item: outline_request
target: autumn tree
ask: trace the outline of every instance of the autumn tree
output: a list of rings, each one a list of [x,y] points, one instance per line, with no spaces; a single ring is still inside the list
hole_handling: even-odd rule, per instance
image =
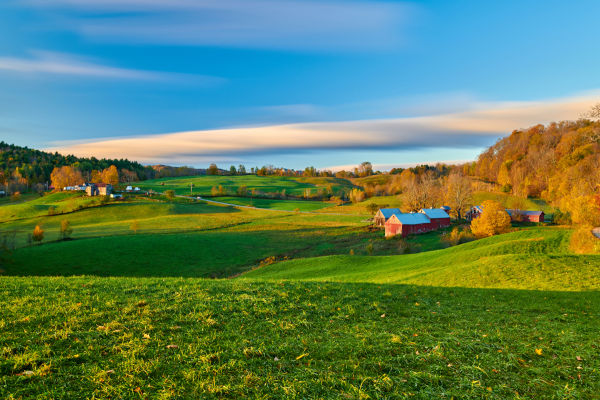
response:
[[[366,197],[365,192],[359,189],[355,188],[354,188],[350,191],[349,196],[349,198],[351,202],[356,203],[362,202],[365,198]]]
[[[119,183],[119,173],[116,166],[115,165],[111,165],[111,166],[107,168],[102,171],[102,182],[107,184],[116,185]]]
[[[444,192],[444,196],[446,204],[451,207],[452,212],[455,214],[457,219],[460,220],[463,216],[472,202],[472,193],[471,180],[459,172],[453,172],[448,177],[445,183]]]
[[[69,221],[65,219],[61,221],[60,230],[60,236],[62,240],[64,240],[69,239],[71,235],[73,230],[70,225]]]
[[[51,174],[51,178],[52,186],[57,189],[61,189],[65,187],[70,186],[78,185],[84,183],[84,180],[80,171],[72,166],[65,166],[61,167],[55,167]]]
[[[216,164],[212,162],[207,170],[207,175],[217,175],[219,174],[219,170]]]
[[[479,217],[474,219],[471,223],[471,229],[474,235],[481,237],[487,237],[506,232],[510,228],[511,218],[503,206],[499,202],[492,200],[487,200],[482,203],[483,212]]]
[[[131,222],[130,226],[130,230],[131,230],[135,233],[133,234],[137,234],[137,232],[139,229],[139,222],[136,220],[135,220]]]
[[[33,232],[32,237],[33,241],[40,243],[41,243],[44,238],[44,230],[38,225],[36,225]]]
[[[175,197],[175,191],[173,190],[166,190],[165,193],[166,198],[169,200],[173,200]]]

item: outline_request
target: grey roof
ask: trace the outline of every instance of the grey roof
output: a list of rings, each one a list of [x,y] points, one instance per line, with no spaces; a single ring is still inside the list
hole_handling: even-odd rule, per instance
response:
[[[383,208],[379,210],[387,221],[392,215],[401,213],[401,210],[398,208]]]
[[[543,212],[544,211],[532,211],[518,210],[506,209],[507,213],[512,216],[513,212],[518,211],[521,215],[536,216],[541,216]]]
[[[430,219],[424,214],[420,213],[401,213],[393,215],[404,225],[411,225],[426,224],[430,223]]]
[[[449,218],[449,216],[444,209],[421,209],[420,212],[426,215],[430,218],[437,218],[435,219],[444,218]]]

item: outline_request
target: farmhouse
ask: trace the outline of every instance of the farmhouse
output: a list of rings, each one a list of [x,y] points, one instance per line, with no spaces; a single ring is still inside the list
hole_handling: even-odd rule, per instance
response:
[[[400,234],[404,237],[410,234],[415,234],[428,232],[435,229],[432,226],[431,221],[427,215],[423,213],[398,213],[392,215],[385,223],[385,236],[388,237]]]
[[[87,195],[90,196],[94,196],[98,195],[105,196],[109,196],[112,192],[112,186],[111,184],[99,183],[92,183],[87,186],[85,190]]]
[[[530,211],[518,210],[506,209],[507,213],[511,216],[511,220],[516,221],[534,222],[537,223],[544,222],[545,215],[543,211]]]
[[[373,219],[373,223],[377,226],[383,227],[385,223],[392,215],[396,214],[400,214],[401,212],[399,208],[383,208],[378,210]]]
[[[420,212],[426,215],[430,219],[431,223],[433,229],[437,229],[450,226],[450,217],[445,210],[440,208],[441,209],[421,209]]]
[[[465,215],[465,217],[467,221],[471,221],[476,218],[480,216],[483,211],[483,210],[482,206],[473,206]]]

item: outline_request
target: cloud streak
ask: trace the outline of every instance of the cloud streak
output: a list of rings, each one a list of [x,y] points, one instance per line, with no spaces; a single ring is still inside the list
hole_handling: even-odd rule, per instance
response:
[[[148,81],[174,81],[186,79],[191,82],[208,83],[216,83],[222,80],[221,78],[197,75],[190,75],[131,69],[122,68],[99,64],[84,58],[62,53],[43,51],[31,51],[32,57],[27,58],[19,57],[0,57],[0,71],[7,71],[15,73],[38,75],[60,75],[74,77],[89,77],[107,79],[114,79]]]
[[[87,37],[111,41],[162,44],[168,44],[302,50],[369,50],[385,48],[396,45],[402,41],[401,31],[414,15],[414,6],[380,1],[300,0],[77,0],[22,0],[19,5],[58,12],[60,23],[59,29],[69,29]]]
[[[161,163],[203,165],[211,161],[239,159],[250,156],[264,156],[314,151],[359,150],[399,150],[445,148],[479,148],[490,144],[498,138],[508,134],[515,129],[528,127],[534,124],[576,118],[598,100],[598,96],[588,95],[545,101],[492,103],[484,103],[468,111],[446,114],[407,118],[294,124],[183,132],[142,136],[106,139],[82,143],[68,143],[58,144],[49,150],[81,156],[89,156],[132,159],[147,163]]]

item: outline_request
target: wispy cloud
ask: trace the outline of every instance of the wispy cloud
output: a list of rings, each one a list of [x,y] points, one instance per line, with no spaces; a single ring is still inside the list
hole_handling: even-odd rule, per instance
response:
[[[133,69],[114,67],[97,63],[83,57],[61,53],[35,50],[30,52],[31,57],[0,57],[0,71],[8,71],[16,73],[39,75],[62,75],[74,77],[91,77],[107,79],[141,80],[146,81],[170,81],[185,80],[207,84],[220,82],[221,78],[207,76],[189,75]]]
[[[444,148],[479,148],[490,144],[499,137],[509,134],[512,130],[527,127],[534,124],[576,118],[598,100],[599,96],[592,94],[545,101],[486,103],[468,111],[408,118],[290,124],[258,127],[182,132],[165,134],[106,139],[84,143],[58,144],[50,150],[82,156],[88,156],[120,158],[125,157],[147,163],[168,163],[201,165],[213,160],[228,159],[241,159],[246,156],[298,153],[304,151],[330,151],[355,149],[398,150]]]
[[[373,50],[394,46],[403,41],[402,31],[415,14],[413,5],[380,1],[354,0],[350,1],[334,0],[103,0],[21,0],[20,5],[56,11],[60,22],[55,28],[72,30],[88,37],[106,40],[164,44],[198,45],[311,50],[346,50],[350,49]]]

